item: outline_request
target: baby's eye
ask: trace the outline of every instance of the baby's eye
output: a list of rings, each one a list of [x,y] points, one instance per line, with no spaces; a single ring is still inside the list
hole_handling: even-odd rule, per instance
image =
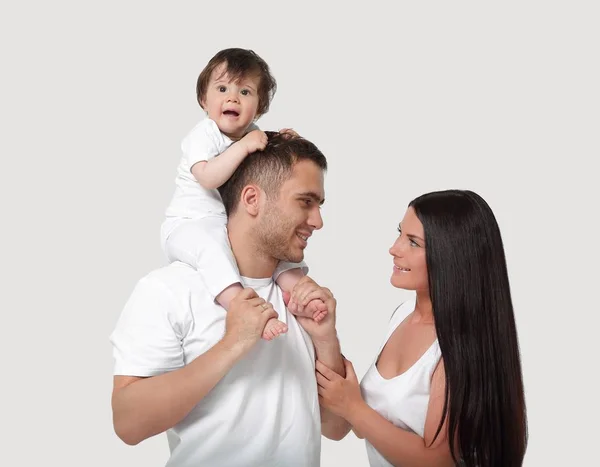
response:
[[[245,89],[241,91],[241,94],[246,96],[247,95],[251,94],[250,93],[250,91]]]
[[[220,91],[218,92],[224,92],[226,91],[226,87],[224,86],[219,86],[218,90]]]

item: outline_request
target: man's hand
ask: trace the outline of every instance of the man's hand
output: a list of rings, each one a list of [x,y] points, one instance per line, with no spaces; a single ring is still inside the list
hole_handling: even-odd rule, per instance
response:
[[[309,277],[305,276],[297,282],[292,291],[291,297],[287,306],[290,312],[297,317],[309,317],[318,322],[322,321],[326,315],[328,311],[327,305],[319,298],[312,297],[313,295],[318,294],[321,287],[313,280]]]
[[[244,137],[240,139],[238,143],[244,145],[247,151],[247,154],[251,154],[257,151],[261,151],[266,147],[268,140],[267,135],[262,131],[257,129],[247,133]]]
[[[312,301],[319,300],[326,305],[327,312],[321,320],[317,321],[311,318],[296,316],[297,320],[300,324],[311,337],[315,344],[335,341],[337,343],[337,337],[335,327],[335,315],[337,302],[328,288],[321,287],[313,280],[309,276],[305,276],[299,280],[291,294],[290,302],[302,306],[306,306]]]
[[[228,312],[226,318],[226,331],[223,340],[229,348],[238,350],[243,354],[250,350],[258,341],[261,337],[266,324],[269,319],[279,317],[272,305],[258,296],[254,289],[250,288],[245,288],[231,300]]]

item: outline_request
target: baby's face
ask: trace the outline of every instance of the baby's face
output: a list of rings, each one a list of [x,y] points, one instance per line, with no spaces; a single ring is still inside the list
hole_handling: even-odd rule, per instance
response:
[[[259,103],[258,88],[260,81],[260,77],[244,77],[236,82],[231,80],[226,70],[226,64],[222,64],[213,70],[208,86],[205,98],[201,102],[203,109],[208,113],[208,117],[214,121],[222,132],[231,138],[236,140],[244,136],[249,125],[255,120]]]

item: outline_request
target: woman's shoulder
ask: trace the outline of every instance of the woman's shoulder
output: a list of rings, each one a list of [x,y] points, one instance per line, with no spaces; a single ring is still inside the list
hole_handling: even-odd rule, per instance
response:
[[[402,320],[407,316],[414,310],[415,306],[415,299],[410,299],[402,302],[395,308],[390,318],[390,321],[395,321],[399,319]]]

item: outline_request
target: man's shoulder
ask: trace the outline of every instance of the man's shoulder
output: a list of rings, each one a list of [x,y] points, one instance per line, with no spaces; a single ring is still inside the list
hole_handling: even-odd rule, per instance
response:
[[[202,283],[198,272],[190,266],[181,262],[174,262],[166,266],[154,270],[150,272],[145,276],[140,279],[140,282],[150,283],[157,287],[162,287],[176,294],[183,293],[188,293],[193,289],[197,291],[202,288]]]

